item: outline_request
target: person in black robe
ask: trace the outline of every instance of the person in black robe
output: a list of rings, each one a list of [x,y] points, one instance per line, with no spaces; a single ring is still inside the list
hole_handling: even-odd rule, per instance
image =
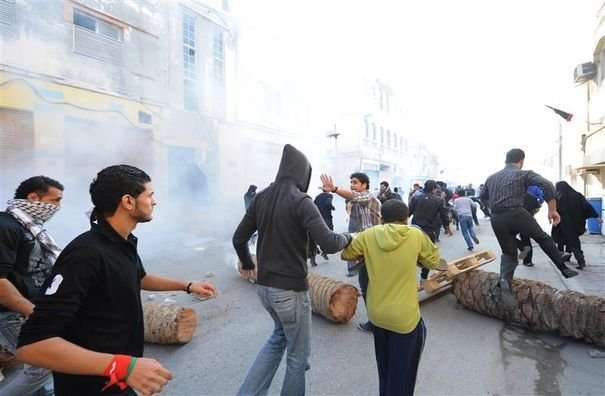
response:
[[[578,269],[583,269],[586,265],[585,257],[581,248],[581,243],[579,237],[585,232],[586,226],[586,219],[595,217],[599,217],[599,215],[582,194],[576,191],[566,181],[561,181],[556,184],[556,191],[557,209],[561,217],[561,222],[556,226],[552,227],[552,236],[557,245],[559,250],[573,253],[578,264]]]

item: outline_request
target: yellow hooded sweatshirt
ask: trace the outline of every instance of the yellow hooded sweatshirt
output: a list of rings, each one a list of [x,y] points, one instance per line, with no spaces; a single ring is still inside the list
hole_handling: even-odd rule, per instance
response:
[[[417,291],[417,260],[428,268],[433,269],[438,266],[440,258],[439,249],[434,245],[426,234],[416,227],[400,224],[389,223],[370,228],[360,233],[342,253],[342,260],[354,260],[364,258],[369,277],[369,285],[367,293],[367,310],[370,321],[377,326],[395,332],[405,334],[412,332],[416,327],[420,319],[420,312]]]

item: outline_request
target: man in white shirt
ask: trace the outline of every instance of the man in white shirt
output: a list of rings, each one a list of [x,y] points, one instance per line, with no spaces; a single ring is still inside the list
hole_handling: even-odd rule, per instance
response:
[[[460,196],[454,201],[454,209],[458,216],[462,234],[467,244],[468,251],[472,251],[474,248],[473,242],[479,245],[479,241],[474,231],[473,224],[473,218],[472,214],[477,205],[468,197],[466,197],[466,191],[462,190],[459,192]]]

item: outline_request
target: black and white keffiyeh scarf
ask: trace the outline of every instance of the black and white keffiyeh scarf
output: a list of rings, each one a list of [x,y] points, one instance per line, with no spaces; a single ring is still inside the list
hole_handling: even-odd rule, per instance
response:
[[[50,256],[51,262],[53,265],[61,251],[54,240],[43,227],[43,224],[49,220],[60,208],[59,206],[49,203],[38,201],[30,201],[26,199],[14,199],[7,202],[8,206],[6,212],[10,214],[30,232],[40,243],[45,249]]]

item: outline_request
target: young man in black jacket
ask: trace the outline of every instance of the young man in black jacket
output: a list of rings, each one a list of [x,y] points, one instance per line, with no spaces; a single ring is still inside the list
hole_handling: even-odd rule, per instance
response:
[[[94,208],[91,217],[91,230],[80,235],[63,250],[44,288],[45,292],[36,301],[34,312],[22,328],[17,355],[21,361],[53,370],[56,396],[136,395],[135,391],[144,396],[158,393],[171,378],[171,373],[153,359],[143,358],[143,316],[140,289],[155,291],[184,291],[207,297],[215,294],[215,287],[207,282],[186,282],[169,279],[146,273],[137,251],[137,238],[131,233],[138,224],[151,221],[155,200],[150,177],[140,169],[126,165],[117,165],[103,169],[89,187]]]
[[[437,183],[433,180],[427,180],[424,185],[423,192],[412,197],[409,208],[412,216],[412,224],[418,226],[428,235],[432,242],[435,242],[437,238],[437,233],[441,227],[444,227],[447,235],[451,236],[452,232],[449,226],[449,220],[448,211],[443,199],[436,196],[434,192],[437,187]],[[421,275],[421,283],[428,278],[429,270],[422,266]]]
[[[34,176],[24,181],[18,186],[13,199],[9,201],[6,212],[0,212],[0,346],[7,354],[14,355],[16,350],[19,332],[25,319],[32,314],[34,307],[33,299],[43,292],[42,287],[50,273],[61,250],[43,227],[60,208],[64,187],[57,181],[45,176]],[[26,365],[24,368],[0,383],[0,394],[4,396],[18,396],[36,394],[52,395],[52,387],[51,372],[47,369]]]
[[[257,278],[257,292],[263,305],[274,321],[274,331],[255,359],[237,395],[265,395],[286,350],[287,356],[287,367],[281,395],[305,395],[305,373],[309,368],[311,310],[308,292],[306,259],[309,238],[316,242],[325,253],[335,253],[345,248],[350,241],[350,237],[332,232],[326,225],[313,201],[307,194],[312,171],[311,166],[304,154],[289,145],[285,145],[277,177],[271,185],[256,195],[233,236],[233,245],[242,264],[242,275],[250,275],[255,268],[247,243],[254,232],[258,230],[257,254],[258,259]]]

